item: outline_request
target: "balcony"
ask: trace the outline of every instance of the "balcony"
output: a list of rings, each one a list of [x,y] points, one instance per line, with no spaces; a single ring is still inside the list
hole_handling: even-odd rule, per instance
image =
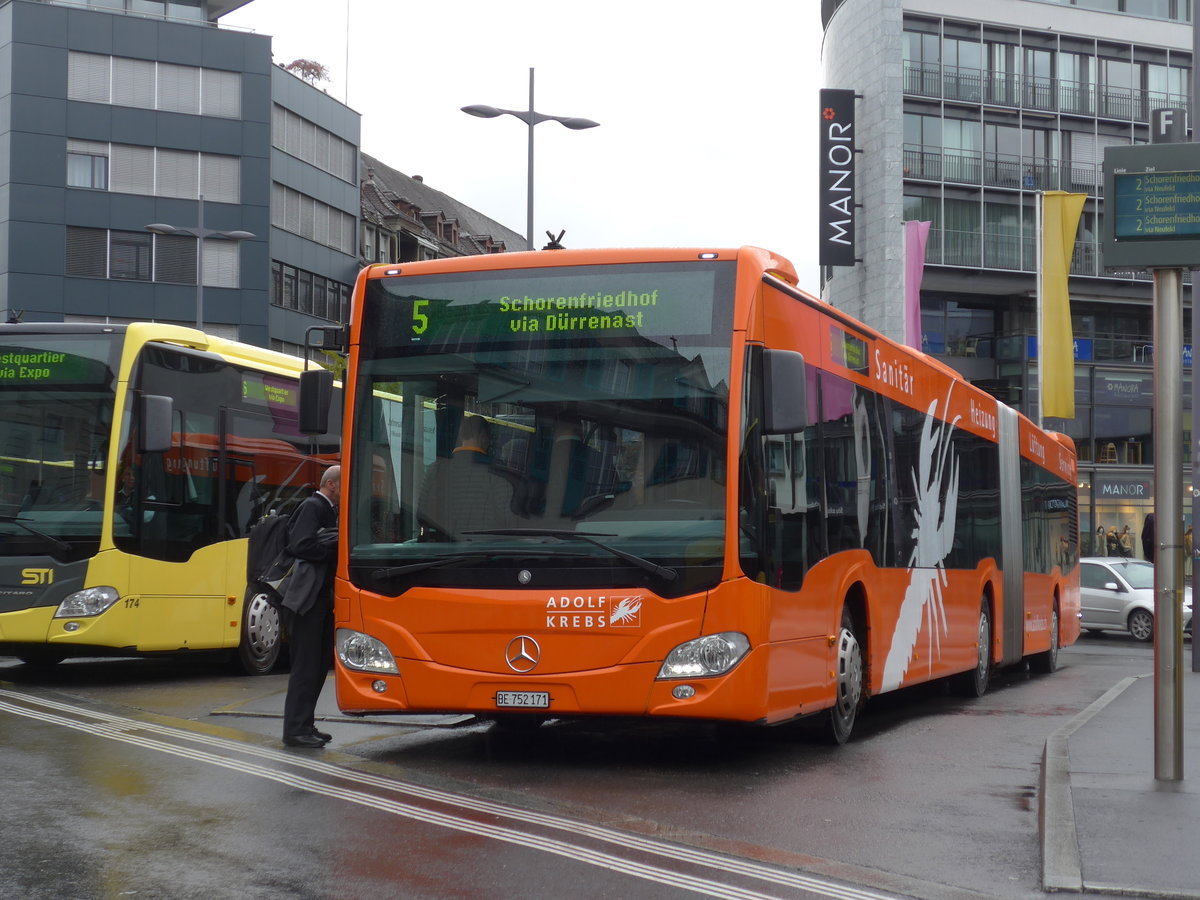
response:
[[[1031,110],[1145,123],[1153,110],[1170,107],[1185,108],[1189,105],[1188,95],[1154,91],[1138,88],[1098,85],[1051,77],[987,72],[972,68],[911,61],[904,61],[903,90],[906,95],[951,101],[997,105]]]
[[[906,143],[902,149],[902,162],[905,179],[946,182],[1033,191],[1059,190],[1096,195],[1102,184],[1102,173],[1099,166],[1074,164],[1043,158],[964,150],[932,148]]]

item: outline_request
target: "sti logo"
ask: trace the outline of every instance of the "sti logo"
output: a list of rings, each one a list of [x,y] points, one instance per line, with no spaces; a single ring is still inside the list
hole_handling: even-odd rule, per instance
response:
[[[53,578],[54,574],[53,569],[45,568],[26,568],[21,571],[22,585],[49,585],[53,583]]]

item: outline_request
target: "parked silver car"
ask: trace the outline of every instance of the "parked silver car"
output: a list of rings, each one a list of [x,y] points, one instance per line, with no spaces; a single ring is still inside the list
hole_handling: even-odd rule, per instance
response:
[[[1139,641],[1153,641],[1154,601],[1154,565],[1144,560],[1115,557],[1091,557],[1081,559],[1081,626],[1088,631],[1115,630],[1126,631]],[[1192,613],[1192,587],[1184,585],[1182,624],[1185,635],[1190,632]]]

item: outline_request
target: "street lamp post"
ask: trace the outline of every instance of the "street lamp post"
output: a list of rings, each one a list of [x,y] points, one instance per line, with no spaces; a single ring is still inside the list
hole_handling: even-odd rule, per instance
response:
[[[545,121],[555,121],[572,130],[580,130],[595,127],[600,123],[585,118],[556,116],[539,113],[534,110],[534,67],[529,69],[529,105],[526,111],[497,108],[486,105],[472,105],[461,108],[463,112],[477,117],[492,118],[504,115],[511,115],[526,123],[528,127],[527,202],[527,248],[533,250],[534,170],[534,126]]]
[[[197,281],[196,300],[196,329],[203,330],[204,248],[204,241],[208,238],[217,238],[236,241],[254,239],[256,235],[247,231],[236,230],[230,231],[208,229],[204,227],[204,199],[202,193],[198,197],[198,226],[193,228],[182,227],[161,223],[156,223],[145,226],[147,231],[162,235],[190,235],[197,238],[196,277]]]

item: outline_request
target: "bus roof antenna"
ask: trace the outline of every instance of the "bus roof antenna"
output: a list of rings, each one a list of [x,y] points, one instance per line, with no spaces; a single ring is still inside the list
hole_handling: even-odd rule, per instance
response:
[[[546,250],[560,250],[566,248],[561,244],[561,240],[565,233],[565,229],[560,231],[556,238],[551,231],[547,230],[546,234],[550,241],[541,249]]]

